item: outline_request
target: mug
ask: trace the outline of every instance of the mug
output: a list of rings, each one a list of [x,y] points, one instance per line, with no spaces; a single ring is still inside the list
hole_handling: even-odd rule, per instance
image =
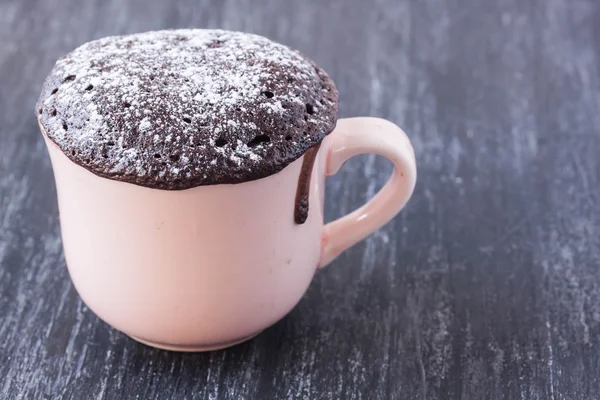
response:
[[[205,351],[228,347],[251,338],[286,315],[299,301],[307,289],[316,270],[329,264],[336,256],[380,227],[396,215],[408,201],[415,187],[416,173],[414,153],[409,140],[403,131],[391,122],[375,118],[338,119],[337,128],[324,139],[317,154],[310,181],[308,219],[302,224],[295,224],[293,215],[297,184],[304,156],[291,163],[281,171],[265,178],[243,183],[201,186],[179,191],[159,190],[99,177],[69,160],[41,129],[48,147],[55,178],[65,259],[75,288],[87,306],[105,322],[140,342],[158,348],[180,351]],[[326,225],[323,221],[324,191],[325,177],[334,174],[347,159],[360,153],[376,153],[392,161],[394,168],[391,178],[373,198],[354,212]]]

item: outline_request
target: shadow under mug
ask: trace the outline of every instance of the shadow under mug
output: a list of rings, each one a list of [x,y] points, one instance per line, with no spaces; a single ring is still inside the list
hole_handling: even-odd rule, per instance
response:
[[[99,177],[69,160],[55,144],[49,140],[42,128],[51,159],[56,183],[62,236],[67,266],[74,285],[86,305],[104,321],[138,341],[159,348],[182,351],[204,351],[228,347],[251,338],[286,315],[300,301],[316,270],[393,218],[405,205],[414,190],[416,175],[414,152],[405,133],[390,121],[374,118],[339,119],[336,129],[324,139],[316,157],[310,180],[308,218],[304,224],[294,223],[294,206],[298,181],[304,156],[277,173],[262,179],[233,185],[201,186],[179,191],[158,190]],[[323,223],[324,177],[334,174],[347,159],[362,152],[380,154],[393,162],[394,170],[386,185],[367,203],[355,211],[327,225]]]

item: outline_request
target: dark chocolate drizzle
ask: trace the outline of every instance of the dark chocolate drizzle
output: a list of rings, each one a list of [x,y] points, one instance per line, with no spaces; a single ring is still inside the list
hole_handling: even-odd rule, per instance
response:
[[[294,219],[297,224],[301,224],[305,223],[308,217],[309,207],[310,186],[313,167],[321,144],[320,143],[306,151],[303,161],[299,177],[295,202]]]

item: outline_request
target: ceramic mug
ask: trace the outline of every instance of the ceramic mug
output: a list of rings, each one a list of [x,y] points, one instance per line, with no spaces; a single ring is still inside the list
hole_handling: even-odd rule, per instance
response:
[[[55,176],[65,257],[74,286],[87,306],[107,323],[138,341],[159,348],[182,351],[203,351],[227,347],[251,338],[286,315],[299,301],[307,289],[316,270],[330,263],[336,256],[380,227],[397,214],[410,198],[416,182],[416,168],[413,150],[405,133],[389,121],[373,118],[338,119],[337,128],[324,139],[316,158],[310,181],[308,218],[304,224],[295,224],[293,214],[297,184],[304,156],[274,175],[245,183],[201,186],[179,191],[158,190],[99,177],[69,160],[44,133]],[[334,174],[347,159],[360,153],[377,153],[392,161],[394,168],[391,178],[375,197],[357,210],[327,225],[323,223],[324,177]]]

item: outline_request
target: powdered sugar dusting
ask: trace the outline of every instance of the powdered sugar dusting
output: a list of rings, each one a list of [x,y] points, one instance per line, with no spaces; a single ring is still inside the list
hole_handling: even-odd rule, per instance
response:
[[[38,104],[43,110],[40,120],[49,136],[71,159],[100,175],[153,187],[180,189],[204,184],[233,183],[258,178],[276,172],[314,145],[333,129],[337,108],[337,92],[327,75],[309,60],[295,51],[257,35],[217,30],[174,30],[106,38],[85,44],[57,62],[46,83]]]

